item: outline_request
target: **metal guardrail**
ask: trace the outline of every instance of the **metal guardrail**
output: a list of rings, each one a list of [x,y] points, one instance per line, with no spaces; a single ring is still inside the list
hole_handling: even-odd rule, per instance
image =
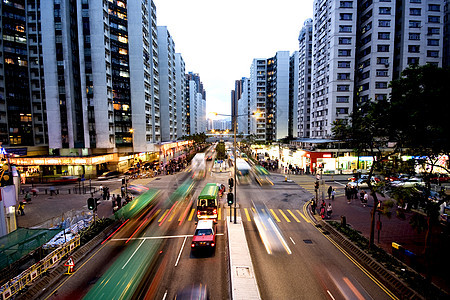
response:
[[[47,271],[52,268],[56,266],[59,262],[76,248],[80,246],[80,238],[78,234],[75,238],[67,242],[59,247],[49,254],[43,259],[30,267],[17,276],[8,281],[7,283],[0,287],[0,299],[3,300],[11,299],[15,295],[17,294],[28,285],[29,285]]]

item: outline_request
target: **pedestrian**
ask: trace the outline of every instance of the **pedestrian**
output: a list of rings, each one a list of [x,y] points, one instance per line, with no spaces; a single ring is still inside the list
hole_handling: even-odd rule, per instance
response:
[[[312,214],[315,215],[316,210],[316,206],[317,206],[316,202],[314,198],[312,198],[311,201],[311,206]]]
[[[19,215],[25,215],[24,210],[25,205],[24,201],[22,201],[19,203],[18,210]]]
[[[328,190],[327,191],[328,195],[328,199],[332,198],[331,197],[331,194],[333,189],[332,186],[329,186]]]
[[[331,200],[333,201],[335,199],[336,191],[334,188],[331,193]]]
[[[51,195],[56,194],[55,189],[52,185],[49,189],[50,189],[50,196],[53,196]]]
[[[363,196],[364,201],[363,206],[364,207],[367,205],[369,196],[367,192],[364,192],[364,198]]]
[[[347,200],[347,203],[350,204],[351,202],[351,192],[350,187],[346,186],[345,192]]]
[[[325,210],[326,210],[325,206],[322,205],[320,209],[320,215],[322,219],[325,219]]]
[[[31,202],[31,194],[28,192],[27,192],[24,197],[24,201],[27,203]]]
[[[326,209],[327,217],[329,219],[331,218],[332,210],[332,205],[333,204],[329,203]]]
[[[120,209],[122,205],[122,199],[120,195],[117,195],[117,196],[116,200],[118,209]]]

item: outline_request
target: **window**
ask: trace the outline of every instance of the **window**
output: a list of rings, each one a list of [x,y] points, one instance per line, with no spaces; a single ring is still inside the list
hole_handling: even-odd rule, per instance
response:
[[[440,5],[436,4],[429,4],[428,6],[428,10],[431,11],[435,11],[439,12],[440,10]]]
[[[351,38],[349,37],[340,37],[339,40],[339,44],[351,44]]]
[[[378,45],[377,48],[377,52],[389,52],[389,45]]]
[[[366,48],[359,53],[359,57],[363,57],[371,53],[371,48],[370,46]]]
[[[350,56],[351,54],[351,50],[349,49],[339,49],[338,51],[338,55],[339,57],[346,56]]]
[[[421,15],[421,9],[419,8],[410,8],[410,15],[419,16]]]
[[[381,40],[389,40],[390,38],[390,33],[388,32],[379,32],[378,35],[378,39]]]
[[[389,20],[379,20],[379,27],[390,27],[390,25],[391,21]]]
[[[367,71],[361,74],[361,79],[366,79],[370,77],[370,71]]]
[[[375,100],[379,101],[384,100],[388,99],[387,98],[387,94],[375,94]]]
[[[369,22],[368,24],[364,26],[361,30],[361,34],[363,34],[370,30],[372,27],[372,22]]]
[[[349,108],[336,108],[336,113],[337,115],[344,114],[348,114]]]
[[[386,82],[376,82],[375,85],[376,88],[379,89],[383,89],[388,88],[388,83]]]
[[[350,68],[350,62],[348,61],[338,61],[338,68]]]
[[[337,85],[337,91],[349,91],[349,85]]]
[[[418,45],[409,45],[408,48],[408,52],[411,53],[419,53],[420,51],[420,46]]]
[[[409,28],[420,28],[421,26],[421,22],[419,21],[409,21]]]
[[[410,0],[410,3],[421,3],[421,0]]]
[[[408,57],[407,61],[409,65],[412,65],[419,64],[419,58],[417,57]]]
[[[409,33],[409,40],[420,40],[420,33]]]
[[[379,10],[379,14],[382,15],[390,15],[391,13],[391,8],[387,7],[380,7]]]
[[[430,46],[439,46],[439,39],[428,39],[427,41],[427,45]]]
[[[353,1],[340,1],[340,8],[352,8],[353,6]]]
[[[349,80],[350,78],[350,73],[339,73],[337,74],[338,80]]]
[[[388,70],[378,69],[377,68],[376,75],[378,77],[388,77]]]
[[[429,27],[428,30],[428,35],[434,34],[438,34],[440,33],[440,29],[438,28],[433,27]]]
[[[362,38],[361,42],[361,46],[362,46],[370,42],[371,40],[371,34],[367,35],[366,37]]]
[[[439,57],[439,51],[435,51],[429,50],[427,52],[427,57],[431,57],[435,58]]]
[[[431,23],[439,23],[440,21],[440,17],[438,16],[428,16],[428,22]]]
[[[336,102],[339,103],[349,103],[349,96],[337,96],[336,98]]]
[[[352,26],[350,25],[340,25],[339,28],[339,32],[352,32]]]
[[[352,20],[352,14],[350,13],[341,13],[340,16],[340,20]]]
[[[378,57],[377,60],[377,64],[389,64],[389,58],[387,57]]]

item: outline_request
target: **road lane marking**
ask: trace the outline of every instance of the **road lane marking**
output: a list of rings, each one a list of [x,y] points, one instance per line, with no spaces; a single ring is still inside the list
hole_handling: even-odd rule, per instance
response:
[[[296,210],[299,215],[307,222],[310,223],[310,221],[298,210]]]
[[[193,237],[192,233],[188,235],[182,235],[164,236],[158,236],[144,237],[140,237],[134,238],[131,240],[143,240],[162,239],[178,238]],[[125,238],[119,238],[115,239],[111,239],[111,241],[122,241],[127,239]],[[224,236],[224,233],[217,233],[216,236]]]
[[[287,210],[290,214],[296,221],[296,222],[300,223],[300,220],[289,210]]]
[[[329,290],[327,290],[327,292],[332,299],[332,300],[336,300],[335,299]]]
[[[295,245],[296,244],[292,238],[291,236],[290,238],[291,242]]]
[[[244,208],[244,211],[246,215],[247,221],[251,222],[249,221],[251,221],[249,213],[247,209],[248,208]]]
[[[191,212],[189,216],[188,221],[191,221],[193,217],[193,215],[195,211],[194,207],[191,211]]]
[[[126,266],[136,253],[142,245],[143,244],[145,240],[142,240],[142,241],[139,245],[135,250],[131,256],[129,257],[127,261],[122,268],[122,271]]]
[[[348,285],[351,290],[359,300],[364,299],[363,295],[358,291],[358,290],[351,282],[347,277],[343,277],[344,282]]]
[[[185,243],[187,238],[187,235],[184,239],[183,243],[180,250],[177,260],[175,264],[175,268],[177,266],[181,255],[184,248]]]
[[[173,210],[173,211],[169,219],[168,218],[168,222],[171,222],[174,217],[177,213],[179,209],[177,208],[179,207],[175,207]]]
[[[291,222],[289,218],[288,220],[288,218],[285,214],[280,208],[279,211],[282,215],[287,221],[287,222]]]
[[[163,220],[167,213],[168,213],[169,209],[166,209],[164,213],[158,221],[159,224],[162,220]]]
[[[274,217],[277,221],[277,222],[281,222],[281,221],[278,217],[273,210],[274,209],[270,209],[271,212]]]
[[[218,220],[221,220],[221,209],[219,206],[218,211]]]

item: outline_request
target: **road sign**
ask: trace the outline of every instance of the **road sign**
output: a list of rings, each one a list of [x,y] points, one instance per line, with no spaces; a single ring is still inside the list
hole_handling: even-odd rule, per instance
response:
[[[69,257],[69,258],[64,265],[64,266],[73,267],[74,267],[74,262],[72,258],[73,257]]]

